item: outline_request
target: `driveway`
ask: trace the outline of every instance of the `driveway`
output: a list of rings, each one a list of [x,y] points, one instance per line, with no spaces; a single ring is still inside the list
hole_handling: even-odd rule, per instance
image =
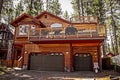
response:
[[[53,72],[41,71],[27,70],[22,70],[18,71],[14,70],[15,71],[11,71],[5,74],[6,75],[1,75],[0,78],[0,80],[95,80],[94,78],[103,78],[107,76],[115,77],[119,77],[120,75],[119,73],[112,71],[103,71],[96,74],[97,73],[87,71],[77,72]],[[100,79],[102,80],[104,79]]]

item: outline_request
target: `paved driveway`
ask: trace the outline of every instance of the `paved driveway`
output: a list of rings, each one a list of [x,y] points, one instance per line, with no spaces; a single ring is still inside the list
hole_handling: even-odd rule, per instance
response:
[[[95,74],[97,73],[87,71],[77,72],[46,72],[40,71],[26,70],[22,70],[20,71],[12,71],[4,75],[0,76],[0,80],[96,80],[93,78],[103,78],[107,76],[110,76],[111,74],[111,77],[116,77],[120,76],[120,74],[113,71],[103,71],[99,73]]]

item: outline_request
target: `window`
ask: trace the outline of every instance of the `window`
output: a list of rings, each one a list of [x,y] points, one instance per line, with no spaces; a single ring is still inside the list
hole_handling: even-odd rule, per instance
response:
[[[37,27],[34,25],[20,25],[19,27],[19,31],[18,35],[21,36],[27,36],[29,30],[33,30]]]
[[[19,28],[19,35],[27,35],[28,29],[29,28],[28,25],[21,25]]]
[[[2,31],[0,34],[0,39],[2,39]]]
[[[58,28],[62,27],[62,24],[60,23],[53,23],[53,25],[52,23],[50,27],[53,28]]]

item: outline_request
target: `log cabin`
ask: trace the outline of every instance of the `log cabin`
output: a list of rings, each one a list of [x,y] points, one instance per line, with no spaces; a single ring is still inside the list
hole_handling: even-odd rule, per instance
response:
[[[100,71],[102,67],[101,57],[102,53],[102,49],[101,46],[103,46],[103,43],[106,37],[106,35],[105,26],[101,25],[98,24],[98,22],[97,17],[93,16],[83,16],[75,17],[69,21],[45,11],[34,17],[29,15],[25,13],[19,16],[14,20],[10,23],[15,27],[14,44],[15,59],[17,58],[20,62],[20,66],[24,68],[32,70],[49,71],[69,71],[67,72],[76,71],[94,71],[94,68],[99,68]]]
[[[13,33],[10,27],[11,26],[3,23],[0,23],[0,65],[5,66],[7,66],[6,62],[5,64],[6,60],[11,60],[11,59],[12,55],[11,57],[12,52],[12,48],[13,38]]]

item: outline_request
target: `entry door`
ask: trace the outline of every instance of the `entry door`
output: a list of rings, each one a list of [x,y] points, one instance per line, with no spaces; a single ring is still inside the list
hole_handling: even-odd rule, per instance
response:
[[[30,69],[33,70],[47,71],[63,71],[64,67],[63,63],[64,59],[63,61],[63,56],[60,52],[60,54],[56,53],[52,54],[54,53],[49,54],[51,53],[47,54],[37,54],[39,53],[30,55]]]
[[[74,57],[74,70],[77,71],[91,71],[92,69],[92,59],[90,54],[76,54]]]

